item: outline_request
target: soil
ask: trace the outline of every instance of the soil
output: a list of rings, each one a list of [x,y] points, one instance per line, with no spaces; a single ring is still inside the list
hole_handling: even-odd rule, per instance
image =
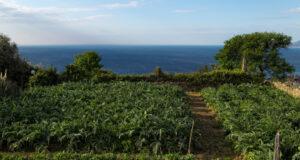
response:
[[[226,140],[226,133],[221,124],[216,118],[216,114],[213,110],[208,107],[201,96],[199,92],[188,92],[187,94],[191,101],[192,111],[197,123],[196,122],[195,129],[200,133],[196,135],[201,137],[193,137],[193,139],[198,141],[199,146],[194,148],[192,152],[194,154],[197,156],[197,159],[205,160],[220,159],[231,159],[238,160],[242,159],[238,154],[234,153],[232,145]]]

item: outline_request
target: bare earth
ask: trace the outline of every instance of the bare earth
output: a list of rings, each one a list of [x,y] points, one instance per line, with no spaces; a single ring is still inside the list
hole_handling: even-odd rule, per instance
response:
[[[201,96],[199,92],[187,92],[188,96],[189,96],[191,101],[192,109],[193,114],[197,121],[199,121],[195,127],[199,131],[201,136],[196,139],[200,142],[200,146],[193,150],[193,152],[197,157],[199,159],[204,160],[221,159],[219,160],[226,159],[234,159],[236,160],[241,159],[233,152],[231,144],[225,140],[225,132],[222,128],[221,124],[216,119],[216,113],[207,107]]]

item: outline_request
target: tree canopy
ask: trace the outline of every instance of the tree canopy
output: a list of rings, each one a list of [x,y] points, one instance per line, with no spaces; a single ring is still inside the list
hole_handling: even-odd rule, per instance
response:
[[[227,69],[235,69],[239,68],[244,71],[253,74],[257,74],[263,76],[271,76],[277,78],[283,78],[287,75],[285,74],[294,72],[294,67],[287,63],[285,59],[281,57],[280,49],[287,48],[291,43],[292,37],[279,33],[269,32],[255,32],[257,33],[238,35],[225,42],[224,48],[220,50],[216,57],[217,60],[222,68]]]

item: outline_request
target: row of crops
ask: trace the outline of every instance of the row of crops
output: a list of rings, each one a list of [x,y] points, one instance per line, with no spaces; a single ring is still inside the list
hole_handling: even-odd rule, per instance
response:
[[[0,159],[3,160],[194,160],[196,156],[190,155],[171,154],[159,155],[139,154],[118,154],[110,153],[98,154],[86,153],[82,154],[78,153],[58,152],[57,153],[53,153],[49,154],[45,153],[40,153],[28,154],[28,155],[20,153],[12,154],[7,154],[3,153],[2,155],[0,152]]]
[[[236,151],[244,153],[246,158],[251,159],[272,159],[274,147],[274,141],[276,132],[279,131],[281,135],[281,145],[282,159],[300,159],[300,100],[292,97],[283,92],[269,86],[256,85],[246,84],[236,86],[230,85],[224,85],[217,89],[209,88],[203,90],[202,94],[208,105],[215,109],[218,114],[218,118],[223,122],[224,127],[228,132],[228,139],[233,142]]]
[[[105,152],[122,153],[152,153],[156,154],[163,153],[182,153],[187,150],[189,134],[193,120],[188,106],[187,99],[183,90],[178,87],[169,85],[158,85],[147,83],[142,83],[117,82],[113,83],[102,83],[98,84],[82,83],[67,83],[50,87],[35,87],[25,91],[19,98],[0,98],[0,150],[5,151],[69,151],[92,152],[101,153]]]

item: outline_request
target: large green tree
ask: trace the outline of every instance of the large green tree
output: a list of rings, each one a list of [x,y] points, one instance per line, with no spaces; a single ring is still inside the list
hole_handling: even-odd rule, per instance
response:
[[[13,42],[11,42],[10,38],[2,34],[0,34],[0,72],[3,73],[7,72],[7,76],[9,80],[16,82],[21,86],[25,86],[31,74],[31,67],[27,62],[20,58],[17,45]]]
[[[269,32],[255,32],[257,33],[238,35],[225,42],[224,48],[220,50],[216,57],[217,60],[222,68],[229,69],[237,69],[239,68],[244,71],[253,74],[257,74],[263,76],[271,76],[277,78],[283,78],[289,73],[294,72],[294,67],[287,63],[285,59],[281,57],[280,49],[287,48],[291,43],[292,37],[279,33]]]

